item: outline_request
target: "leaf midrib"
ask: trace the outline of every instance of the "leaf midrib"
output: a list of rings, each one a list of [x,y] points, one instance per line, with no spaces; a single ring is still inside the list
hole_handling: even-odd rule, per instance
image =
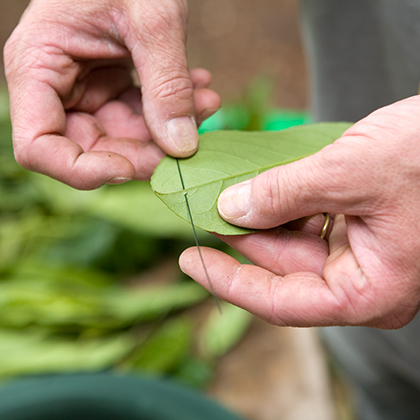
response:
[[[199,188],[207,186],[220,181],[224,181],[256,172],[261,173],[273,168],[279,166],[294,162],[309,156],[311,155],[307,154],[295,158],[275,163],[264,167],[259,167],[258,169],[250,170],[230,176],[218,178],[211,181],[205,183],[201,183],[194,186],[183,189],[179,189],[174,191],[166,192],[160,192],[154,191],[159,195],[169,195],[182,193],[190,191]]]

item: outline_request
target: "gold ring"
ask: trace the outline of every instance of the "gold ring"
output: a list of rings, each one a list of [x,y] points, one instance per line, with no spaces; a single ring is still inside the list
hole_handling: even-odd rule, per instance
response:
[[[330,225],[332,221],[331,217],[329,213],[323,213],[323,214],[325,217],[324,225],[323,226],[320,233],[320,237],[321,239],[325,239],[330,227]]]

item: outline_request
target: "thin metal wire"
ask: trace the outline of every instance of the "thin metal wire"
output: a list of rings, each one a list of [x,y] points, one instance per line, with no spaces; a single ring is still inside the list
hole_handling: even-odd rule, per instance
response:
[[[213,297],[216,305],[220,313],[222,312],[219,300],[217,297],[206,266],[202,255],[201,248],[199,244],[193,219],[187,194],[184,183],[178,159],[176,159],[177,165],[178,170],[181,182],[182,188],[184,191],[184,195],[187,211],[192,227],[194,238],[198,251],[198,252],[202,265],[207,281],[209,288],[209,290]]]

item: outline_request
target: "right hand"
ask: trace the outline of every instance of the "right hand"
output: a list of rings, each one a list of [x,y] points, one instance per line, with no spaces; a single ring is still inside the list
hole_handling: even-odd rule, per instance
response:
[[[217,94],[207,88],[211,75],[203,69],[188,70],[185,47],[187,15],[187,0],[63,0],[59,2],[51,0],[33,0],[4,48],[5,67],[9,88],[15,157],[24,168],[48,175],[79,189],[92,189],[107,183],[118,183],[133,179],[147,179],[165,153],[177,157],[188,157],[196,151],[198,139],[196,125],[216,111],[221,104]],[[134,68],[140,81],[141,91],[134,87],[131,75]]]
[[[420,96],[416,95],[379,109],[349,128],[339,139],[312,156],[271,169],[249,180],[225,189],[218,199],[218,209],[221,216],[232,224],[253,229],[265,229],[255,234],[221,237],[230,245],[256,265],[242,264],[220,251],[202,248],[202,254],[217,296],[280,326],[363,326],[391,329],[401,328],[409,323],[420,310],[420,119]],[[183,271],[207,288],[208,283],[197,248],[186,250],[181,256],[180,263]],[[319,237],[323,221],[322,213],[335,214],[335,219],[327,242]]]

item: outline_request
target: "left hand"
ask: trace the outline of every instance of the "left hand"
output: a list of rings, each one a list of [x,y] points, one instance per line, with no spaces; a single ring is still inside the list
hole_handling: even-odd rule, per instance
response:
[[[235,225],[266,230],[252,235],[221,238],[256,265],[242,265],[231,257],[213,249],[201,249],[217,296],[250,311],[274,324],[285,326],[312,326],[357,325],[391,329],[402,327],[410,322],[418,312],[420,303],[420,119],[420,97],[412,97],[376,111],[347,130],[339,140],[312,156],[268,171],[248,181],[229,188],[222,193],[218,202],[219,212],[224,219]],[[180,259],[181,269],[205,287],[206,281],[196,249],[192,248],[184,252]],[[336,214],[328,242],[319,238],[323,220],[322,213]]]
[[[4,50],[5,71],[8,82],[15,158],[24,168],[47,175],[78,189],[93,189],[108,183],[120,183],[133,179],[148,179],[165,153],[175,157],[188,157],[196,152],[198,140],[197,125],[220,107],[218,94],[207,88],[211,79],[210,73],[202,69],[188,69],[185,45],[188,13],[187,0],[32,0],[6,44]],[[142,88],[135,88],[132,76],[134,72]]]

